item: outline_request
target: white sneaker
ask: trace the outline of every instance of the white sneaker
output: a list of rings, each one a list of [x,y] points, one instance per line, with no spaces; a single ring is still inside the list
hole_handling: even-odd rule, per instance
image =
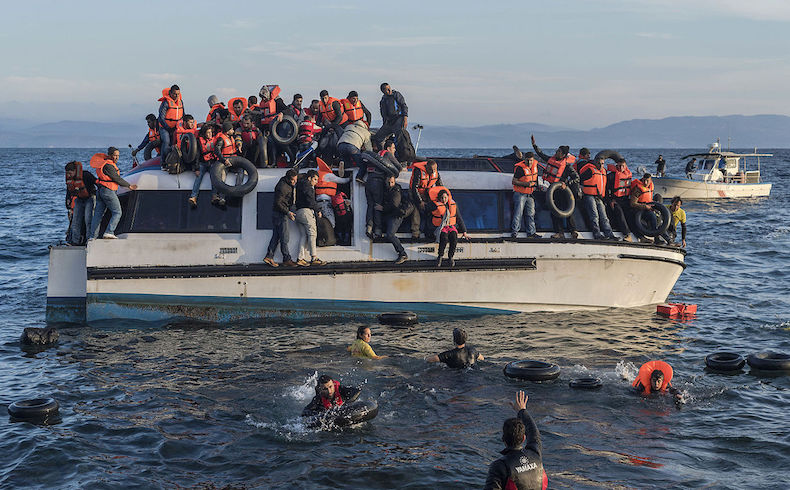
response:
[[[104,233],[102,237],[104,239],[117,239],[117,236],[111,233]]]

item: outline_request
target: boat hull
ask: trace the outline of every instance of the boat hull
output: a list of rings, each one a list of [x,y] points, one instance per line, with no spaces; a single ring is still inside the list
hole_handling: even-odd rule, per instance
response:
[[[685,200],[703,200],[737,198],[753,198],[769,196],[772,187],[771,183],[740,184],[734,183],[707,182],[684,179],[665,178],[655,177],[653,179],[655,192],[668,199],[678,195]]]

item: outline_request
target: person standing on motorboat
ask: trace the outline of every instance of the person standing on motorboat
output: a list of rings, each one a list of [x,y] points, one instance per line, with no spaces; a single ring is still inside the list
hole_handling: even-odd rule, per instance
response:
[[[161,101],[158,116],[159,130],[161,141],[161,150],[162,162],[164,163],[171,148],[171,144],[174,139],[174,131],[178,123],[181,121],[184,114],[184,107],[179,86],[174,84],[168,89],[162,89],[162,97],[157,100]]]
[[[282,266],[293,267],[299,265],[290,257],[289,242],[289,221],[295,221],[296,215],[291,209],[295,204],[295,188],[298,176],[298,170],[291,168],[279,180],[275,187],[272,214],[273,233],[263,262],[272,267],[279,267],[274,260],[274,255],[279,244],[283,259]]]
[[[533,193],[537,187],[537,163],[532,152],[523,153],[514,145],[514,154],[519,161],[515,165],[512,179],[513,191],[513,208],[511,228],[511,237],[515,239],[521,228],[522,216],[526,216],[526,228],[527,238],[542,238],[536,233],[535,218],[535,205],[533,197]]]
[[[412,172],[410,180],[410,193],[412,201],[415,205],[419,215],[421,227],[427,238],[429,236],[430,220],[430,211],[428,205],[431,201],[428,194],[429,190],[433,187],[438,186],[443,186],[441,177],[438,171],[438,163],[434,160],[430,159],[424,162],[415,162],[412,166]],[[413,231],[412,235],[413,239],[419,239],[419,231],[415,234]]]
[[[109,147],[106,154],[100,153],[94,154],[90,162],[91,166],[96,169],[97,174],[96,185],[97,183],[96,203],[91,221],[91,230],[88,238],[97,238],[105,211],[109,208],[111,216],[102,238],[107,239],[116,239],[115,230],[122,216],[122,209],[116,192],[119,186],[126,187],[133,191],[137,189],[137,185],[128,183],[125,179],[120,177],[120,171],[117,165],[120,153],[116,147]]]
[[[630,211],[630,202],[629,202],[632,174],[625,159],[619,159],[615,165],[609,165],[608,167],[606,195],[611,217],[617,229],[623,233],[623,240],[630,242],[632,241],[630,228],[628,222],[627,215]]]
[[[462,328],[457,327],[453,329],[453,341],[456,347],[438,354],[426,357],[426,361],[430,363],[439,362],[445,363],[449,368],[462,369],[470,367],[477,361],[483,361],[484,358],[474,347],[466,345],[467,337],[466,331]]]
[[[381,208],[382,217],[385,225],[386,235],[387,239],[391,242],[398,255],[395,264],[400,264],[409,259],[405,250],[396,234],[401,224],[406,217],[412,217],[411,222],[411,226],[412,234],[419,233],[419,214],[416,209],[407,196],[403,196],[401,187],[398,185],[394,176],[388,175],[385,181],[385,185]]]
[[[69,232],[67,234],[67,242],[71,245],[85,245],[91,229],[92,215],[96,200],[96,177],[90,172],[82,169],[82,162],[76,161],[67,162],[65,168],[66,190],[66,206],[69,212],[70,218]]]
[[[449,243],[448,253],[449,265],[451,268],[455,266],[454,256],[457,244],[457,239],[459,231],[463,238],[468,239],[467,231],[456,202],[453,200],[449,190],[445,187],[435,186],[429,190],[429,196],[431,199],[430,207],[432,215],[432,224],[435,228],[435,235],[436,239],[439,243],[436,267],[441,267],[445,249]]]
[[[593,233],[593,239],[608,239],[617,240],[612,231],[606,212],[606,209],[603,198],[605,194],[606,186],[606,179],[605,158],[600,157],[594,162],[589,162],[582,167],[580,178],[582,183],[583,201],[584,207],[589,219]]]
[[[645,173],[641,179],[633,180],[631,184],[629,200],[630,208],[630,216],[632,220],[632,230],[641,243],[654,243],[654,241],[640,233],[635,223],[639,211],[644,209],[653,210],[653,193],[654,187],[651,174]],[[645,218],[651,228],[656,228],[657,224],[657,219],[653,212],[644,213]]]
[[[665,177],[666,162],[661,154],[659,154],[657,160],[655,161],[656,169],[656,175],[659,177]]]
[[[326,263],[317,257],[317,248],[316,244],[317,236],[317,224],[316,219],[322,216],[319,204],[317,203],[315,195],[315,187],[319,180],[319,175],[317,171],[310,169],[302,179],[298,180],[297,185],[295,205],[296,207],[295,220],[302,228],[304,236],[300,242],[298,259],[296,263],[301,266],[318,266]],[[307,261],[307,253],[310,257],[310,262]]]
[[[687,164],[685,168],[686,177],[690,179],[692,178],[692,174],[696,169],[696,158],[692,158]]]
[[[556,182],[561,182],[563,190],[568,186],[577,199],[581,197],[581,191],[579,185],[580,177],[573,167],[576,160],[575,156],[569,153],[569,146],[559,146],[551,158],[537,146],[534,136],[532,134],[531,141],[536,154],[546,165],[542,176],[544,181],[550,185]],[[580,239],[573,213],[566,219],[559,217],[552,213],[552,221],[554,233],[551,238],[558,239],[564,238],[564,222],[567,223],[568,230],[574,239]]]
[[[158,154],[162,152],[160,151],[161,145],[161,139],[157,122],[157,117],[153,114],[148,114],[146,117],[148,127],[148,131],[137,148],[133,149],[131,153],[133,157],[141,150],[153,142],[156,142],[154,148]]]

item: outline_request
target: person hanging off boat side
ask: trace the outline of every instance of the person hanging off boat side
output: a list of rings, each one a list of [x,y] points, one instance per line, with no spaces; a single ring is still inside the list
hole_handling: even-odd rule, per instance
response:
[[[88,171],[82,169],[82,162],[74,161],[67,163],[65,167],[66,187],[66,206],[70,216],[67,238],[67,243],[71,245],[85,245],[91,229],[92,216],[96,200],[96,177]]]
[[[161,153],[161,139],[157,121],[157,117],[153,114],[149,114],[145,117],[148,127],[148,131],[137,148],[133,149],[131,153],[133,157],[140,151],[150,144],[158,155]]]
[[[116,147],[109,147],[106,154],[102,153],[94,154],[90,162],[91,166],[96,169],[97,174],[96,185],[97,183],[96,203],[91,223],[89,238],[97,238],[99,233],[105,211],[109,209],[111,216],[102,238],[107,239],[116,239],[115,230],[122,216],[122,209],[116,191],[120,186],[128,188],[133,191],[137,189],[137,185],[129,183],[120,176],[120,171],[117,165],[120,153]]]

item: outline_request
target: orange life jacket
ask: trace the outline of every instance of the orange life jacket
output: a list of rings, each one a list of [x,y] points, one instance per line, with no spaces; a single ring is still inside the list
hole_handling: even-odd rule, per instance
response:
[[[416,162],[412,164],[413,169],[410,181],[410,189],[414,184],[416,175],[414,168],[420,169],[420,180],[416,186],[418,193],[427,199],[427,191],[435,186],[439,177],[438,170],[431,175],[427,170],[427,161],[420,162]]]
[[[333,173],[331,169],[321,158],[317,157],[316,159],[318,167],[319,180],[315,187],[315,195],[324,194],[331,197],[336,195],[337,191],[337,183],[323,180],[325,176]]]
[[[328,97],[328,104],[324,104],[323,100],[319,101],[320,112],[325,120],[331,122],[335,121],[336,115],[335,111],[332,106],[334,102],[340,103],[340,101],[332,97]],[[338,124],[342,124],[346,122],[348,118],[344,112],[341,119]],[[342,103],[341,108],[342,110]]]
[[[236,154],[236,147],[233,138],[230,137],[223,132],[219,132],[217,136],[214,138],[215,146],[217,141],[221,139],[223,141],[223,145],[220,152],[223,157],[227,158]]]
[[[197,137],[199,129],[197,128],[188,129],[184,127],[183,121],[180,121],[177,126],[175,130],[175,142],[180,141],[181,136],[186,134],[191,133]]]
[[[546,182],[551,183],[557,182],[562,175],[566,165],[575,163],[576,159],[574,155],[569,154],[565,158],[558,160],[552,156],[549,160],[543,174],[543,178]]]
[[[208,113],[206,118],[206,122],[209,122],[216,119],[216,111],[225,107],[223,103],[219,103],[212,106],[211,107]],[[215,121],[216,122],[218,123],[222,121]]]
[[[103,172],[103,167],[108,164],[114,166],[120,176],[120,172],[115,162],[107,155],[103,153],[96,153],[91,157],[90,164],[96,170],[97,176],[97,184],[101,185],[112,191],[118,190],[119,185],[112,180],[108,175]]]
[[[361,102],[358,98],[356,104],[352,104],[348,99],[342,99],[340,102],[345,116],[348,122],[352,122],[363,119],[364,115]]]
[[[81,162],[75,162],[76,168],[74,177],[70,179],[66,177],[67,194],[72,195],[77,198],[88,198],[90,195],[83,180],[83,171]]]
[[[586,172],[588,169],[592,171],[592,175],[587,179],[582,182],[582,190],[583,194],[593,196],[603,197],[605,192],[606,180],[606,172],[592,163],[588,163],[581,168],[582,172]]]
[[[214,152],[216,137],[211,139],[207,139],[203,137],[199,137],[199,149],[201,154],[202,160],[207,162],[214,160]]]
[[[230,119],[232,122],[236,122],[240,121],[248,107],[248,103],[247,98],[243,97],[238,97],[228,100],[227,107],[230,113]],[[241,101],[243,106],[241,114],[236,114],[233,108],[235,101]]]
[[[513,185],[513,191],[524,194],[532,194],[537,186],[537,162],[533,159],[531,164],[528,165],[524,160],[519,162],[514,166],[521,168],[524,172],[524,177],[520,180],[528,182],[524,185]]]
[[[637,387],[641,384],[644,388],[643,394],[651,394],[651,376],[653,371],[657,370],[662,372],[664,379],[659,391],[665,391],[671,384],[671,380],[673,376],[673,369],[669,364],[663,361],[653,361],[649,361],[642,365],[637,376],[632,385],[633,387]]]
[[[432,212],[432,224],[437,227],[441,225],[445,214],[448,208],[450,215],[446,226],[453,226],[456,224],[457,206],[448,188],[441,186],[434,186],[428,190],[429,197],[437,207]],[[442,190],[446,190],[448,192],[449,198],[447,205],[446,205],[439,200],[438,195]]]
[[[276,116],[276,99],[270,99],[267,101],[263,101],[258,105],[258,109],[262,112],[261,122],[264,124],[268,124],[272,122]]]
[[[623,171],[618,170],[616,165],[608,165],[607,170],[612,173],[614,179],[613,184],[613,195],[618,198],[627,197],[630,195],[630,187],[632,179],[632,172],[628,169],[627,165]]]
[[[635,180],[630,183],[631,194],[635,188],[639,188],[641,192],[637,199],[637,202],[642,203],[651,203],[653,200],[653,194],[654,186],[652,180],[648,186],[644,184],[640,178]]]
[[[158,139],[160,139],[160,134],[158,128],[149,128],[148,133],[148,140],[149,142],[154,141]]]
[[[165,119],[166,125],[170,128],[175,128],[177,124],[182,118],[184,114],[184,109],[181,95],[179,94],[177,101],[172,99],[169,94],[170,88],[162,89],[162,97],[157,100],[167,102],[167,107],[165,115]]]
[[[243,128],[240,132],[243,142],[247,144],[251,144],[257,141],[258,135],[258,131],[255,127],[249,130],[244,130]]]

